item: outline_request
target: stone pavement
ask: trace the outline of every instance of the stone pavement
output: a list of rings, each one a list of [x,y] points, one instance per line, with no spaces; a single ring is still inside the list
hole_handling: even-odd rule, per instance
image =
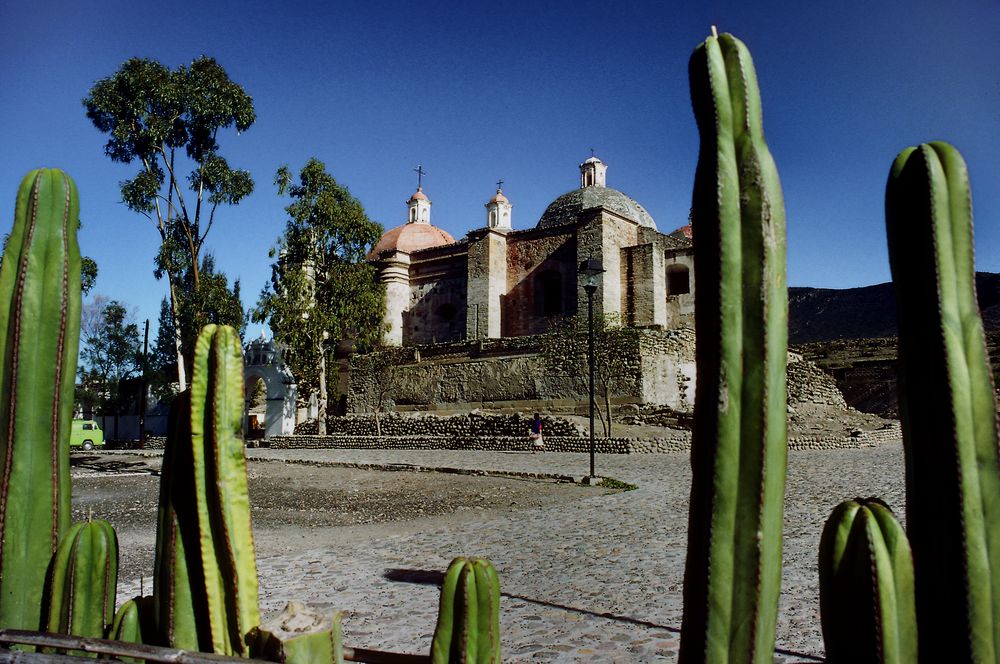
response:
[[[429,572],[442,572],[456,555],[478,555],[492,560],[501,578],[501,630],[505,662],[635,662],[676,661],[682,615],[682,591],[690,478],[687,454],[598,455],[596,473],[639,485],[636,491],[609,494],[592,488],[593,496],[547,508],[483,514],[470,510],[421,528],[358,533],[331,529],[328,547],[258,561],[264,615],[279,611],[288,599],[297,599],[318,607],[344,610],[345,645],[398,652],[427,653],[435,624],[439,589],[427,580]],[[819,622],[816,562],[821,526],[837,502],[857,496],[881,495],[898,514],[902,514],[904,485],[902,446],[895,443],[864,449],[790,452],[785,512],[784,567],[776,662],[820,661],[823,651]],[[589,471],[587,454],[557,453],[367,450],[258,450],[248,450],[252,458],[361,464],[397,464],[490,471],[581,476]],[[124,593],[138,591],[138,583],[125,584]]]

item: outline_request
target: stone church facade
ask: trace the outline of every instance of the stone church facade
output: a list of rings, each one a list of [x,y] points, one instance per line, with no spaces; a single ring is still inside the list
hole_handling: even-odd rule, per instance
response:
[[[595,294],[595,316],[614,313],[623,323],[640,327],[671,329],[693,323],[694,291],[692,247],[687,226],[669,235],[659,232],[653,219],[639,203],[606,184],[607,165],[593,156],[580,165],[580,187],[555,198],[533,228],[517,229],[512,222],[513,205],[500,189],[486,204],[486,226],[471,231],[459,241],[430,223],[431,202],[420,187],[408,201],[407,223],[388,230],[368,255],[387,291],[385,343],[396,345],[414,345],[531,335],[545,332],[552,318],[586,313],[587,297],[579,265],[590,257],[601,261],[605,270]]]

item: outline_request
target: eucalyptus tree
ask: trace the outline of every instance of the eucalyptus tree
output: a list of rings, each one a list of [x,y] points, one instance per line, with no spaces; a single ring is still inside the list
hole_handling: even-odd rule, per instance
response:
[[[220,153],[219,131],[234,128],[238,133],[247,130],[256,119],[252,99],[213,58],[203,56],[173,70],[153,60],[134,57],[124,62],[115,74],[96,82],[84,100],[87,116],[98,130],[108,135],[104,153],[115,162],[138,165],[138,173],[119,184],[125,206],[150,220],[161,240],[154,274],[167,278],[174,326],[179,382],[185,388],[183,355],[191,351],[182,342],[178,291],[182,277],[189,275],[195,297],[201,294],[200,259],[205,240],[214,223],[219,206],[237,204],[254,190],[250,172],[232,168]]]
[[[301,170],[296,181],[287,165],[278,170],[275,180],[280,195],[288,194],[292,202],[284,209],[288,215],[284,232],[269,253],[273,259],[271,283],[264,288],[253,314],[254,322],[267,322],[278,342],[285,347],[284,358],[298,381],[302,394],[318,391],[318,433],[325,434],[328,397],[328,358],[338,344],[367,347],[376,343],[383,329],[384,289],[378,282],[375,268],[366,261],[367,253],[382,234],[382,226],[368,217],[361,203],[328,173],[323,162],[312,157]]]

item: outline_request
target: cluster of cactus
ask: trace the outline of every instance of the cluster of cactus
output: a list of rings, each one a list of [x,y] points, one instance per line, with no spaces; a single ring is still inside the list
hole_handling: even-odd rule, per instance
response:
[[[772,662],[780,587],[782,515],[787,448],[785,367],[787,352],[787,296],[785,270],[785,214],[780,182],[763,135],[759,92],[752,60],[744,44],[730,34],[710,37],[694,51],[689,66],[692,99],[701,139],[692,206],[692,223],[698,296],[696,302],[697,380],[691,460],[692,482],[680,657],[683,661]]]
[[[18,189],[14,224],[7,242],[0,274],[0,478],[0,625],[11,628],[39,629],[47,568],[70,522],[70,498],[68,442],[72,416],[81,306],[80,281],[80,254],[76,238],[79,210],[77,191],[71,179],[57,169],[38,169],[26,175]]]
[[[499,664],[501,657],[499,606],[500,591],[497,572],[489,561],[481,558],[456,557],[449,565],[442,584],[438,619],[431,646],[431,659],[434,664],[460,663],[465,664]]]
[[[823,627],[830,662],[950,661],[1000,662],[1000,456],[993,384],[975,293],[970,194],[965,164],[958,152],[946,143],[932,143],[904,150],[892,166],[886,193],[887,230],[899,321],[900,405],[906,457],[908,536],[885,505],[874,499],[847,501],[836,508],[825,527],[820,556]],[[786,447],[784,373],[787,321],[784,273],[784,216],[778,177],[763,139],[755,73],[745,46],[730,35],[712,36],[696,49],[690,64],[692,100],[702,139],[692,209],[698,294],[696,316],[698,378],[692,453],[692,489],[681,648],[681,661],[770,661],[773,650],[781,553],[781,519]]]

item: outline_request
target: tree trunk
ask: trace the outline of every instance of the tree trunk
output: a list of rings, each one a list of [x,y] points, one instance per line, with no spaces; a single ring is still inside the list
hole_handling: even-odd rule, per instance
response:
[[[183,353],[179,314],[179,309],[176,297],[173,272],[167,271],[167,276],[169,289],[171,310],[174,326],[174,338],[177,361],[178,380],[180,392],[186,391],[186,372]]]
[[[612,417],[611,412],[610,393],[606,386],[604,392],[605,407],[607,415],[607,418],[605,422],[605,433],[607,438],[611,438],[612,430]]]
[[[321,345],[320,350],[320,356],[318,373],[319,377],[319,395],[317,403],[317,435],[326,435],[327,401],[328,397],[327,393],[326,374],[326,359],[324,350]]]
[[[376,429],[376,434],[377,438],[381,439],[380,413],[380,408],[374,409],[374,413]]]
[[[594,410],[601,424],[601,425],[606,438],[607,434],[608,427],[606,422],[604,410],[597,404],[597,400],[595,398]]]

